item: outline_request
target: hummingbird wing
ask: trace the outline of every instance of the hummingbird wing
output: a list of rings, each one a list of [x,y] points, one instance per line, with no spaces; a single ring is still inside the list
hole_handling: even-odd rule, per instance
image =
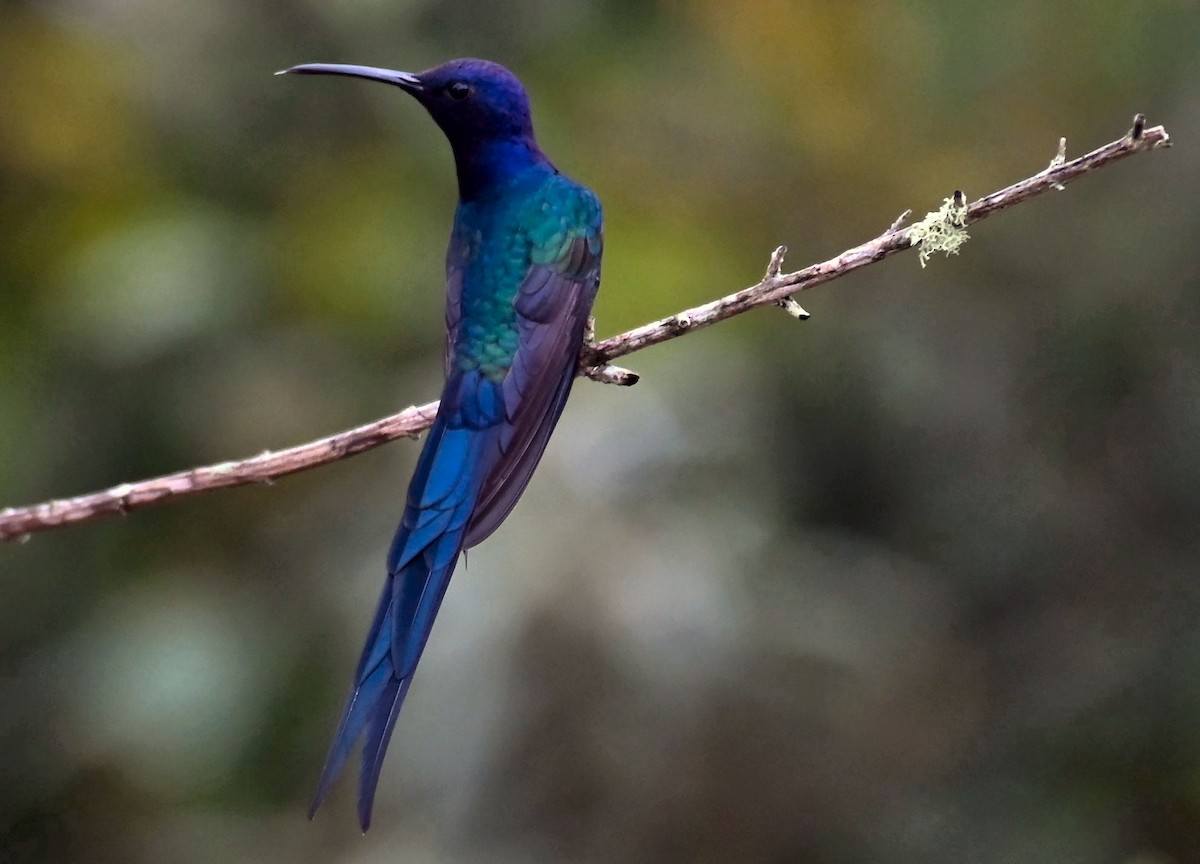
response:
[[[464,548],[473,547],[489,536],[510,512],[525,489],[560,416],[577,372],[578,357],[591,307],[599,285],[603,234],[598,225],[589,233],[572,236],[553,260],[532,266],[523,281],[515,301],[519,328],[519,345],[501,388],[508,422],[498,439],[499,455],[483,482],[464,540]]]

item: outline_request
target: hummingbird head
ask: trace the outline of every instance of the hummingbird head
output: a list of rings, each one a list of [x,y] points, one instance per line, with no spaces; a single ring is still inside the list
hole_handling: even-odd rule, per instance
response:
[[[340,75],[384,82],[403,89],[423,105],[448,138],[455,156],[461,199],[469,200],[533,164],[547,162],[535,140],[528,97],[520,81],[504,67],[490,61],[475,59],[457,59],[416,74],[374,67],[336,64],[303,64],[276,73]]]
[[[533,142],[534,136],[528,96],[517,77],[497,63],[479,59],[456,59],[417,74],[374,67],[337,64],[303,64],[276,73],[340,75],[384,82],[403,89],[421,103],[450,140],[456,151],[461,147],[468,149],[493,140]]]

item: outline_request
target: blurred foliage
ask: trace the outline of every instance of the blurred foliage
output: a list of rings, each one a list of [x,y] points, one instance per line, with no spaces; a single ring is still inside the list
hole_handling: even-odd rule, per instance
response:
[[[403,95],[358,81],[272,78],[273,70],[314,59],[421,69],[453,56],[484,55],[512,66],[530,85],[542,143],[560,166],[601,193],[609,225],[598,329],[606,335],[754,282],[778,242],[801,267],[876,234],[906,208],[929,211],[956,187],[978,196],[1045,167],[1061,134],[1073,155],[1118,136],[1138,110],[1174,134],[1175,150],[1135,159],[981,224],[961,256],[920,269],[914,254],[891,260],[805,297],[809,323],[766,310],[630,358],[644,382],[628,392],[581,383],[526,502],[458,575],[394,739],[371,835],[356,835],[350,779],[312,825],[302,819],[371,609],[417,447],[405,442],[265,488],[231,491],[0,547],[0,862],[469,861],[1183,862],[1200,860],[1200,174],[1200,11],[1193,0],[1060,2],[607,0],[183,3],[7,0],[0,20],[0,505],[30,502],[299,442],[435,396],[439,383],[442,258],[456,191],[449,153],[434,125]]]

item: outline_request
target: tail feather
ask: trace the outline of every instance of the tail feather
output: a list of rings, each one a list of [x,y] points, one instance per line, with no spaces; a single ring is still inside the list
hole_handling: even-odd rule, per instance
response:
[[[358,671],[309,810],[309,819],[315,814],[360,738],[362,743],[358,815],[363,832],[369,828],[373,803],[386,749],[438,607],[445,593],[452,567],[440,568],[431,573],[420,559],[410,564],[403,573],[389,579],[377,612],[376,620],[362,654]],[[419,585],[416,601],[398,621],[411,621],[408,627],[396,628],[398,605],[392,582]],[[404,654],[397,656],[395,633],[410,632],[417,638],[398,640],[406,646]]]
[[[406,570],[421,564],[428,574],[422,578],[407,577],[393,581],[393,605],[397,612],[396,617],[408,626],[396,630],[393,635],[393,661],[400,677],[407,677],[413,674],[432,629],[435,617],[440,608],[463,542],[464,524],[457,524],[452,531],[446,534],[426,553],[424,561],[414,561]]]
[[[373,805],[386,750],[402,705],[412,680],[411,675],[402,678],[390,677],[377,703],[377,708],[372,714],[363,746],[357,811],[361,829],[364,833],[370,828]]]
[[[408,505],[389,556],[389,575],[357,668],[352,688],[309,810],[312,819],[360,738],[363,742],[359,790],[358,815],[363,832],[367,830],[384,757],[394,726],[452,575],[487,465],[480,454],[491,451],[491,434],[488,430],[451,428],[439,417],[423,450],[410,488]]]
[[[394,675],[391,659],[393,620],[391,613],[391,580],[389,579],[362,654],[351,690],[337,728],[308,812],[308,816],[311,820],[321,805]]]

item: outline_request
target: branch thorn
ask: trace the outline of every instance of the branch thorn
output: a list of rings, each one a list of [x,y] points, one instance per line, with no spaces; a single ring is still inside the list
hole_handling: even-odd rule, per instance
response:
[[[1132,127],[1130,131],[1130,138],[1135,141],[1141,139],[1145,129],[1146,119],[1145,114],[1138,112],[1134,117],[1132,123]]]
[[[896,231],[900,229],[912,213],[912,209],[910,208],[902,212],[893,222],[889,228],[889,232]]]
[[[787,252],[787,247],[784,245],[780,245],[772,252],[765,274],[766,279],[772,279],[781,275],[784,258]]]
[[[1041,173],[1049,173],[1066,162],[1066,137],[1060,137],[1058,148],[1048,167]],[[1057,191],[1065,191],[1065,186],[1060,183],[1054,183],[1053,188]]]
[[[641,379],[639,374],[626,368],[610,364],[599,366],[588,367],[584,372],[587,377],[597,382],[627,387],[635,385]]]
[[[812,316],[796,301],[791,297],[786,297],[776,302],[777,304],[793,317],[799,320],[806,320]]]
[[[782,272],[784,258],[787,252],[787,246],[781,245],[772,252],[765,274],[764,281],[769,282],[779,277]],[[774,302],[782,308],[792,316],[800,320],[807,320],[811,315],[802,307],[790,295]]]

